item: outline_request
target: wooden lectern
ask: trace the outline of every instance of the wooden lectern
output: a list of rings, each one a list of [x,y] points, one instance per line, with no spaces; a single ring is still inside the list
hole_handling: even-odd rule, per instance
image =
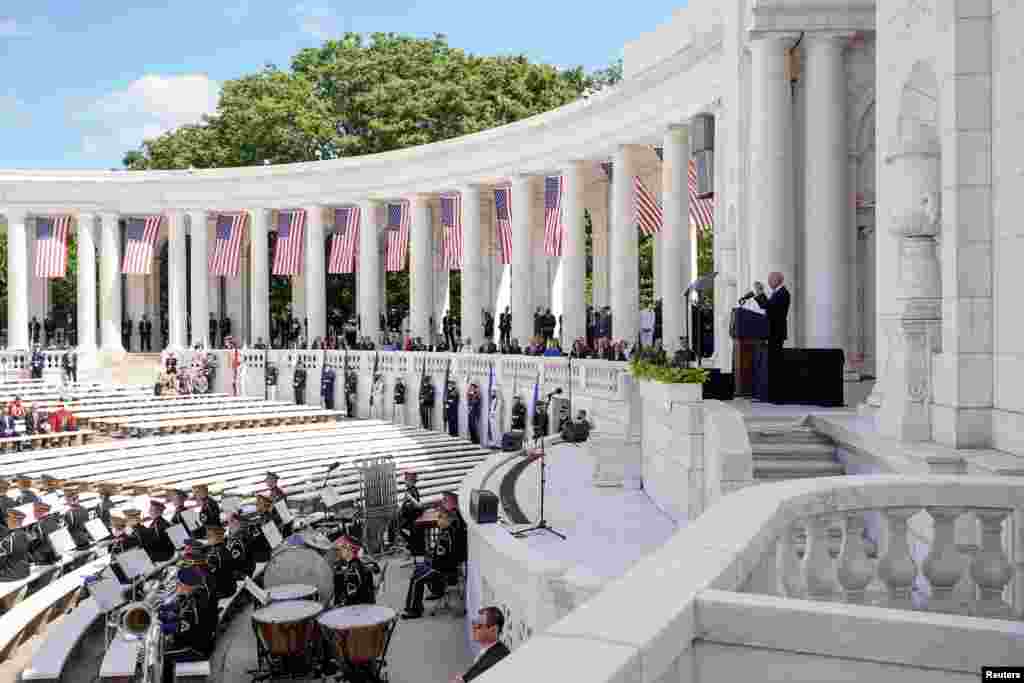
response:
[[[733,369],[735,385],[735,392],[737,397],[750,397],[753,392],[753,372],[755,351],[768,336],[769,328],[767,315],[757,313],[741,307],[735,307],[731,312],[730,335],[735,341]]]

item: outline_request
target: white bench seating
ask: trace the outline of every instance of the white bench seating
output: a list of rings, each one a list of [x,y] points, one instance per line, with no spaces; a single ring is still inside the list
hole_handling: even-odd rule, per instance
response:
[[[103,614],[95,600],[90,598],[80,603],[58,622],[47,629],[44,640],[33,654],[31,659],[21,675],[21,681],[36,681],[40,683],[55,683],[60,680],[65,665],[89,629]]]
[[[52,432],[33,434],[23,434],[19,436],[0,438],[0,451],[5,451],[16,448],[20,444],[29,444],[35,447],[40,447],[44,448],[53,446],[70,445],[76,443],[86,444],[96,432],[88,429],[79,429],[74,431],[60,432]]]

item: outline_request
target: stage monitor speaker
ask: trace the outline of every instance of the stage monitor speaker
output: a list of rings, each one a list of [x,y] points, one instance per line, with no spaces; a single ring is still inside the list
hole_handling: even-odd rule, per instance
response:
[[[503,434],[502,441],[502,451],[517,451],[522,450],[525,433],[521,431],[511,431]]]
[[[695,116],[691,123],[692,151],[697,153],[714,150],[714,135],[715,121],[714,116],[707,114]]]
[[[710,369],[708,379],[703,386],[703,390],[702,395],[704,399],[727,401],[732,401],[735,397],[735,387],[733,373],[723,373],[718,369]]]
[[[561,435],[563,440],[569,443],[581,443],[588,440],[590,432],[590,428],[588,422],[574,422],[570,421],[565,423],[561,431]]]
[[[497,523],[498,519],[498,504],[499,500],[496,494],[487,489],[472,489],[470,499],[470,511],[472,519],[479,524]]]
[[[707,150],[698,152],[694,155],[694,161],[696,169],[697,181],[697,196],[702,199],[710,197],[714,194],[714,154],[713,150]]]

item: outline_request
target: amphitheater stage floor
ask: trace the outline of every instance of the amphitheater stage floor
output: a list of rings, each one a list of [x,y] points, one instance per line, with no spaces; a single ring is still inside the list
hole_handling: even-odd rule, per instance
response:
[[[563,443],[547,450],[547,494],[545,500],[545,515],[550,525],[568,537],[564,541],[549,533],[538,531],[525,535],[523,541],[553,560],[577,562],[577,572],[586,572],[595,579],[605,581],[619,577],[640,558],[652,552],[677,531],[677,525],[656,507],[643,490],[597,487],[592,484],[593,462],[586,449]],[[517,479],[515,493],[517,502],[528,519],[539,519],[539,463],[535,462],[525,469]]]

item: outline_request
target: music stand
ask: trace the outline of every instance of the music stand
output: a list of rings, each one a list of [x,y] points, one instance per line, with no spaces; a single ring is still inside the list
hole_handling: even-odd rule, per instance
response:
[[[546,481],[546,448],[542,437],[534,440],[535,446],[539,441],[541,449],[540,464],[540,513],[538,522],[533,526],[512,533],[513,537],[518,537],[534,531],[546,531],[558,537],[563,540],[566,540],[566,536],[548,525],[544,512]]]
[[[715,271],[706,275],[702,276],[691,282],[683,293],[686,303],[686,322],[687,339],[691,340],[691,346],[694,350],[694,354],[696,358],[697,367],[701,368],[701,359],[703,348],[702,329],[695,332],[700,335],[700,343],[695,343],[690,334],[690,327],[692,315],[690,292],[696,292],[699,294],[713,288],[714,280],[719,271]]]

